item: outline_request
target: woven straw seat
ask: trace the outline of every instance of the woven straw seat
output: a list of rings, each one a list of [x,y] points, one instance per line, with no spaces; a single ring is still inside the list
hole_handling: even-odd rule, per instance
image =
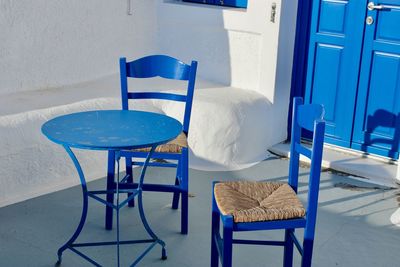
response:
[[[234,182],[220,182],[215,185],[214,192],[216,202],[222,214],[227,215],[232,215],[235,223],[246,222],[254,222],[280,220],[298,218],[304,217],[306,212],[304,207],[291,187],[285,183],[261,182],[236,181]]]
[[[155,150],[155,152],[164,153],[181,153],[183,147],[188,147],[187,137],[185,133],[181,132],[175,139],[165,144],[157,146]],[[143,152],[148,152],[152,149],[149,147],[146,148],[136,149],[132,151]]]

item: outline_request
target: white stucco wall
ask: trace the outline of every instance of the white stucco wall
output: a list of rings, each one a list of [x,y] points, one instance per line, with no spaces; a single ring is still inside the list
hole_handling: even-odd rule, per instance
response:
[[[280,110],[278,114],[285,113],[288,105],[297,2],[286,0],[250,0],[247,9],[222,8],[213,6],[185,3],[169,0],[132,0],[132,16],[127,15],[127,1],[89,0],[85,1],[39,0],[35,1],[23,0],[0,0],[0,95],[30,90],[58,87],[96,79],[119,71],[117,61],[122,54],[132,58],[154,53],[164,53],[189,61],[193,59],[199,60],[199,75],[208,80],[255,91],[263,95]],[[276,3],[277,11],[275,23],[270,21],[272,3]]]
[[[224,8],[207,5],[194,4],[171,0],[164,0],[159,2],[158,17],[158,45],[161,52],[177,56],[186,60],[197,59],[199,63],[199,74],[207,79],[236,87],[257,91],[267,97],[272,104],[276,99],[275,94],[281,99],[287,101],[290,85],[297,6],[297,1],[282,0],[250,0],[247,9]],[[271,7],[274,2],[277,6],[275,23],[270,21],[271,13]]]
[[[104,108],[118,108],[118,102],[95,98],[119,95],[118,68],[118,58],[123,55],[131,59],[154,53],[165,53],[189,62],[193,59],[199,60],[199,78],[217,82],[204,86],[203,82],[198,81],[194,100],[189,143],[191,147],[191,167],[208,169],[212,163],[215,169],[234,169],[253,164],[265,158],[268,147],[286,139],[286,132],[296,14],[296,8],[290,0],[277,1],[276,23],[269,22],[272,0],[250,0],[248,9],[234,9],[182,3],[169,3],[162,0],[132,0],[132,16],[127,15],[127,1],[92,0],[80,1],[43,0],[27,1],[0,0],[0,121],[3,128],[0,135],[7,142],[3,142],[0,156],[3,160],[0,196],[0,206],[77,184],[76,175],[71,165],[66,169],[53,170],[64,163],[65,156],[40,134],[39,130],[42,123],[53,116],[80,110]],[[83,162],[87,162],[85,172],[90,179],[105,176],[104,156],[80,153]],[[179,109],[160,102],[159,110],[171,116],[177,116]],[[163,82],[159,84],[163,89],[178,89]],[[27,169],[9,162],[29,163]],[[143,88],[140,83],[132,88]],[[27,151],[23,150],[26,144],[30,144]],[[51,156],[53,149],[57,155]],[[33,154],[35,159],[30,161]]]
[[[398,160],[397,173],[396,178],[398,181],[399,183],[400,181],[400,160]]]
[[[127,15],[127,1],[93,0],[34,0],[0,0],[0,94],[62,86],[95,79],[118,71],[118,58],[122,55],[137,57],[147,54],[154,53],[156,49],[155,32],[157,25],[156,6],[157,0],[132,0],[132,16]]]
[[[250,0],[247,9],[224,8],[215,6],[187,3],[170,0],[159,1],[158,12],[158,49],[163,53],[169,54],[188,61],[195,59],[199,61],[198,74],[208,80],[223,83],[235,88],[241,88],[254,91],[267,98],[270,104],[267,113],[259,114],[256,119],[259,123],[263,123],[272,129],[270,133],[264,137],[263,143],[265,150],[270,146],[285,140],[287,135],[287,121],[291,80],[297,8],[297,1],[283,0]],[[271,22],[272,3],[276,3],[276,13],[275,22]]]

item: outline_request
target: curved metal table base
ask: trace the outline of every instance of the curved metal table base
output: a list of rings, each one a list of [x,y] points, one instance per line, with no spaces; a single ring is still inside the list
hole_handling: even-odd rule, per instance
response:
[[[88,191],[84,174],[80,164],[75,155],[69,146],[63,145],[64,148],[72,160],[77,171],[78,172],[81,184],[83,197],[83,207],[80,222],[71,238],[61,247],[59,249],[57,253],[58,259],[56,266],[61,264],[63,252],[68,249],[75,253],[89,262],[96,266],[101,266],[100,264],[75,248],[79,247],[102,246],[117,245],[117,266],[120,266],[120,245],[146,243],[151,243],[149,247],[142,252],[130,266],[134,266],[153,248],[158,244],[162,247],[161,259],[166,261],[167,257],[165,243],[154,232],[151,228],[145,216],[142,197],[142,187],[147,167],[148,164],[156,146],[153,146],[147,156],[141,171],[139,183],[137,189],[135,189],[130,198],[138,197],[138,204],[139,214],[146,232],[150,235],[151,239],[120,241],[119,220],[119,210],[123,207],[127,205],[130,199],[128,199],[120,203],[119,196],[120,193],[126,193],[126,191],[120,192],[119,187],[120,180],[119,171],[120,151],[115,151],[115,159],[117,163],[117,175],[116,190],[112,192],[116,194],[116,206],[108,202],[97,196],[97,194],[104,194],[111,193],[108,191]],[[76,243],[75,242],[82,230],[87,217],[88,207],[88,196],[116,210],[117,229],[117,240],[109,242]]]

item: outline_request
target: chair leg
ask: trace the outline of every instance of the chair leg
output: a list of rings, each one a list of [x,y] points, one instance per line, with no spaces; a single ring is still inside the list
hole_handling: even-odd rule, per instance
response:
[[[313,248],[313,242],[315,242],[311,239],[304,239],[303,244],[303,251],[302,262],[301,266],[304,267],[311,267],[312,256]]]
[[[233,217],[231,216],[226,216],[223,220],[223,251],[222,266],[225,267],[231,267],[232,265],[232,260],[233,234]]]
[[[177,172],[175,182],[175,186],[176,186],[180,185],[180,177],[183,177],[183,173],[182,166],[183,161],[184,153],[182,153],[181,158],[178,163]],[[180,194],[182,193],[178,192],[174,192],[173,194],[172,209],[178,209]]]
[[[109,191],[113,190],[115,179],[115,152],[113,151],[109,151],[108,154],[108,159],[107,180],[107,191]],[[112,229],[113,219],[113,208],[108,206],[106,206],[105,227],[108,231]],[[106,195],[106,201],[109,203],[113,203],[114,199],[114,193],[109,193],[107,194]]]
[[[181,220],[181,234],[188,234],[188,194],[189,193],[186,192],[182,193],[182,201]]]
[[[285,240],[284,253],[283,266],[286,267],[292,267],[293,265],[293,245],[294,245],[292,237],[291,237],[290,233],[294,233],[294,229],[286,229],[285,232]]]
[[[132,159],[133,158],[127,157],[126,157],[126,175],[129,175],[129,179],[128,177],[127,182],[128,183],[132,184],[134,182],[133,179]],[[128,206],[130,207],[134,207],[135,206],[135,202],[134,198],[128,202]],[[128,193],[128,197],[132,195],[131,193]]]
[[[187,151],[185,148],[182,154],[182,158],[181,175],[182,173],[181,182],[181,187],[183,191],[181,194],[181,234],[187,234],[188,232],[188,179],[188,158]]]
[[[212,204],[212,219],[211,240],[211,267],[218,267],[219,263],[219,255],[217,246],[218,246],[216,239],[220,234],[220,214],[217,207],[214,196],[213,195]]]
[[[172,205],[172,209],[178,209],[179,203],[180,193],[178,192],[174,192],[173,195]],[[177,176],[175,180],[175,186],[178,186],[180,184],[179,181],[179,177]]]

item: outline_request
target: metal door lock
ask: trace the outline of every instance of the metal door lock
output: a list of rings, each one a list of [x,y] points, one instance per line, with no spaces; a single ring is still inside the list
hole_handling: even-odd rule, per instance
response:
[[[373,24],[374,20],[372,16],[368,16],[366,19],[366,24],[369,25]]]

